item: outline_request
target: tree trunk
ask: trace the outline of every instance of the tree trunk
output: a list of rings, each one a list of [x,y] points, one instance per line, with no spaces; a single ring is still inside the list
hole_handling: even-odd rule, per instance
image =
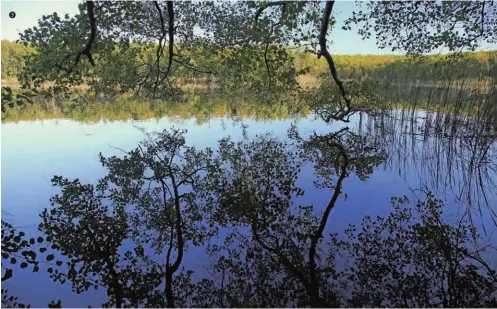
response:
[[[166,303],[166,307],[169,308],[174,308],[174,297],[172,289],[172,277],[173,273],[171,272],[167,272],[166,275],[165,291]]]

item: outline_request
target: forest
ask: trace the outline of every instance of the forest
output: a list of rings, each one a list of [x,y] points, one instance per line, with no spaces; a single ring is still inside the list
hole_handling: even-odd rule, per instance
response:
[[[2,40],[2,307],[11,307],[257,307],[497,307],[497,209],[497,49],[484,47],[497,44],[497,1],[358,1],[345,19],[337,19],[336,1],[83,1],[75,15],[54,13],[40,16],[37,23],[20,33],[17,42]],[[358,34],[362,39],[375,38],[378,47],[400,55],[333,55],[333,36],[338,28]],[[33,292],[47,287],[43,295]]]

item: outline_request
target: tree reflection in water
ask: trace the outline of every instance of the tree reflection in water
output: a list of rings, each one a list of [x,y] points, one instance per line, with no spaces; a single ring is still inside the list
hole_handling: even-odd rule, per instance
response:
[[[184,131],[174,130],[152,134],[135,149],[121,156],[99,157],[108,174],[95,185],[85,184],[59,176],[52,178],[53,185],[61,188],[61,193],[52,198],[53,207],[42,212],[39,229],[46,236],[40,240],[50,248],[33,252],[22,239],[26,235],[9,234],[2,228],[2,257],[7,262],[15,255],[44,260],[51,264],[47,271],[55,282],[71,284],[75,292],[82,293],[91,289],[105,289],[109,300],[102,306],[189,307],[275,307],[298,306],[324,307],[345,306],[445,307],[496,306],[497,274],[483,256],[494,248],[469,241],[473,229],[469,216],[464,216],[454,225],[444,223],[442,216],[443,203],[428,192],[412,206],[406,197],[392,198],[393,212],[385,218],[364,218],[361,227],[352,226],[342,235],[324,235],[330,214],[343,190],[343,184],[352,173],[364,181],[387,159],[386,153],[397,155],[394,150],[386,148],[388,134],[356,134],[345,128],[332,133],[303,138],[295,128],[290,128],[288,141],[265,135],[239,142],[226,139],[219,141],[218,148],[198,150],[185,144]],[[306,194],[296,183],[301,169],[308,165],[314,169],[316,187],[330,191],[330,198],[321,213],[316,210],[320,205],[301,205],[298,198]],[[192,271],[183,269],[183,258],[191,247],[203,247],[214,259],[212,277],[193,281]],[[4,303],[14,305],[16,300],[7,298],[7,291],[2,291]],[[390,129],[383,124],[381,130]]]

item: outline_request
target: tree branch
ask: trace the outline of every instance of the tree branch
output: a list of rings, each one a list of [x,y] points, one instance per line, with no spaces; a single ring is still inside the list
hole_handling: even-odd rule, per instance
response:
[[[171,1],[167,1],[168,15],[169,19],[168,20],[168,24],[169,30],[168,28],[169,36],[169,51],[168,68],[166,74],[166,79],[169,74],[174,54],[174,49],[173,51],[174,43],[174,17],[173,2]]]
[[[264,53],[264,59],[267,71],[269,82],[269,87],[271,87],[272,83],[272,78],[270,69],[268,61],[267,54],[270,43],[270,37],[272,34],[273,30],[273,26],[271,26],[271,31],[266,41],[266,45]]]
[[[97,32],[96,24],[96,20],[94,14],[94,2],[92,1],[87,1],[87,6],[88,16],[90,23],[90,37],[82,53],[88,57],[88,59],[92,66],[96,66],[95,65],[93,58],[91,54],[91,49],[94,41],[96,37],[96,30]],[[76,65],[79,60],[77,59],[75,63]]]
[[[482,1],[482,7],[480,16],[481,18],[481,23],[480,36],[483,36],[484,34],[484,28],[485,12],[485,6],[486,2],[484,1]]]
[[[94,13],[94,7],[95,5],[93,1],[86,1],[87,7],[88,16],[90,23],[90,36],[83,50],[79,51],[76,55],[73,65],[67,68],[62,66],[62,64],[55,64],[54,67],[58,68],[66,72],[66,76],[72,73],[74,69],[78,64],[82,55],[85,55],[88,59],[91,65],[95,67],[95,63],[92,56],[91,51],[92,46],[96,38],[97,27],[96,26],[96,19]],[[66,60],[75,53],[71,53],[66,56],[62,61],[62,62]]]
[[[285,6],[286,5],[286,1],[276,1],[272,2],[268,2],[265,6],[260,7],[256,12],[255,17],[254,17],[256,21],[257,21],[260,15],[265,9],[269,7],[281,5]]]
[[[157,89],[159,81],[160,63],[160,58],[163,54],[163,41],[166,35],[164,19],[162,13],[160,6],[159,6],[157,1],[154,1],[154,4],[158,12],[161,26],[162,34],[160,38],[159,39],[159,44],[156,53],[156,58],[157,74],[156,79],[154,85],[153,94],[154,99],[155,97],[156,89]]]
[[[171,68],[173,60],[174,54],[174,15],[173,2],[171,1],[167,1],[168,19],[168,29],[169,41],[168,52],[169,56],[168,61],[168,66],[165,74],[161,79],[159,83],[161,83],[168,78]]]
[[[204,74],[217,74],[217,72],[212,71],[208,70],[204,70],[200,68],[197,68],[190,64],[186,61],[179,60],[176,58],[172,60],[182,65],[192,71]]]
[[[169,307],[174,307],[174,297],[172,289],[172,283],[173,275],[178,269],[182,261],[184,250],[184,241],[182,231],[182,226],[181,209],[178,188],[173,172],[171,168],[171,162],[167,167],[169,171],[169,176],[171,180],[173,188],[174,196],[174,200],[176,216],[176,226],[177,234],[176,232],[178,247],[177,252],[177,256],[175,262],[171,265],[168,263],[166,266],[166,282],[165,291],[167,303],[166,306]],[[172,161],[173,156],[171,156]]]
[[[173,189],[173,195],[175,207],[176,217],[177,243],[178,241],[178,255],[175,261],[169,270],[173,273],[178,269],[181,263],[183,256],[184,246],[184,242],[182,230],[181,206],[180,203],[180,195],[178,189],[178,185],[175,178],[170,166],[168,167],[170,175],[169,176],[171,180]]]
[[[327,1],[321,22],[321,26],[319,38],[320,51],[318,54],[318,60],[323,55],[328,63],[329,69],[335,82],[339,88],[342,96],[346,103],[346,109],[340,109],[337,115],[330,117],[336,120],[341,120],[349,113],[351,109],[350,105],[351,101],[349,96],[343,84],[343,82],[338,76],[334,61],[331,55],[327,49],[326,35],[328,30],[328,26],[333,7],[335,1]]]

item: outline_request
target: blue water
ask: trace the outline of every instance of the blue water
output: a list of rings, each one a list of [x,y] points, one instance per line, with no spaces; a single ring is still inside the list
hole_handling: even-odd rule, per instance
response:
[[[240,124],[228,119],[214,119],[204,125],[197,125],[195,119],[181,121],[165,118],[160,120],[115,122],[109,123],[85,124],[67,120],[5,123],[1,126],[2,147],[1,156],[1,194],[2,218],[7,219],[15,225],[23,228],[29,236],[36,236],[40,212],[49,205],[49,198],[59,191],[51,185],[50,180],[53,175],[62,175],[69,178],[78,178],[83,182],[94,183],[106,173],[98,161],[99,151],[108,156],[123,154],[111,146],[127,150],[133,149],[144,137],[143,133],[137,126],[148,132],[174,127],[187,129],[186,143],[201,148],[208,146],[215,147],[218,140],[229,135],[235,140],[241,140],[243,136]],[[411,150],[399,141],[388,163],[379,167],[367,181],[361,181],[354,176],[345,180],[344,191],[348,197],[345,202],[343,194],[331,215],[325,234],[342,231],[351,223],[358,224],[365,215],[387,215],[390,210],[390,200],[392,196],[412,195],[411,190],[427,184],[439,183],[438,193],[442,194],[447,204],[447,215],[455,217],[465,211],[465,203],[459,196],[464,169],[456,169],[456,174],[447,176],[456,185],[450,187],[440,180],[431,176],[427,169],[434,159],[428,156],[415,159],[417,149],[422,154],[426,146],[445,157],[443,150],[435,149],[435,143],[413,146]],[[99,307],[107,298],[103,291],[91,291],[81,295],[74,295],[69,284],[62,285],[52,282],[42,265],[40,272],[34,274],[28,270],[16,270],[13,278],[5,282],[2,287],[8,289],[10,295],[18,296],[21,301],[34,307],[46,307],[51,300],[61,299],[64,307],[85,307],[89,305]],[[314,177],[311,169],[304,169],[299,181],[306,193],[302,203],[313,203],[318,210],[324,208],[333,192],[313,188]],[[269,132],[280,138],[286,138],[288,129],[294,121],[256,122],[246,118],[248,136]],[[198,277],[207,276],[209,260],[201,247],[185,254],[183,266],[194,270]],[[344,127],[343,123],[327,125],[311,116],[296,123],[301,134],[306,135],[314,131],[321,133],[334,131]],[[489,216],[485,215],[478,221],[492,229],[492,225]],[[497,205],[496,196],[491,189],[487,197],[491,205]],[[356,116],[348,126],[358,131],[359,120]],[[361,130],[373,124],[363,119]],[[395,134],[400,132],[392,132],[391,143],[395,143]],[[491,173],[491,178],[495,181],[495,175]]]

